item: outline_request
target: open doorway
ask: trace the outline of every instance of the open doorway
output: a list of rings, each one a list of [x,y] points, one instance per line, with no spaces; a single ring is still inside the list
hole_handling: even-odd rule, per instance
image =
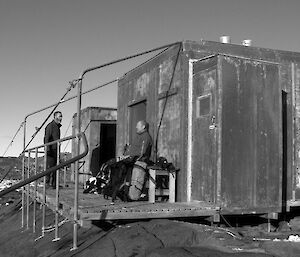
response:
[[[92,174],[92,176],[96,176],[100,170],[101,165],[110,159],[115,158],[116,146],[116,124],[114,123],[102,123],[101,121],[100,126],[100,138],[99,142],[93,150],[92,149],[90,164],[90,170]]]
[[[116,124],[102,123],[101,122],[100,129],[100,166],[107,161],[112,158],[115,158],[116,148]]]

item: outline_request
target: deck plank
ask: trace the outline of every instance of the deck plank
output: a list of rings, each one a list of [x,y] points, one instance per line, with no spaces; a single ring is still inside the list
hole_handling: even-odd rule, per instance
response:
[[[218,213],[218,207],[205,202],[177,202],[173,203],[165,202],[159,202],[151,203],[147,201],[141,201],[127,202],[117,201],[112,205],[110,200],[104,199],[103,195],[93,194],[83,194],[82,186],[79,190],[79,200],[78,209],[79,219],[83,221],[92,220],[140,219],[159,218],[175,218],[184,217],[207,216],[212,216]],[[59,207],[60,205],[59,213],[66,217],[72,218],[73,214],[74,198],[74,184],[70,183],[67,188],[60,188],[59,193]],[[46,189],[46,203],[49,208],[55,210],[55,189]],[[42,202],[43,196],[42,191],[43,187],[39,185],[37,193],[37,201]],[[34,188],[31,186],[31,197],[32,197]]]

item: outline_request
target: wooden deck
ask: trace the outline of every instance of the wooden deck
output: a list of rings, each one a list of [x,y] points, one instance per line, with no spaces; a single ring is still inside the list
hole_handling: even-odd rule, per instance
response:
[[[159,202],[151,203],[147,201],[124,202],[118,201],[111,205],[111,201],[103,198],[103,195],[93,194],[83,194],[82,186],[79,191],[79,206],[78,210],[79,220],[83,221],[96,220],[144,219],[155,218],[175,218],[184,217],[207,216],[212,216],[218,213],[218,208],[207,203],[201,202],[193,202],[189,203],[183,202],[177,202],[173,203],[165,202]],[[74,194],[74,184],[68,184],[68,187],[59,189],[59,211],[61,215],[69,218],[73,218]],[[46,189],[46,205],[55,211],[55,189]],[[43,198],[42,190],[42,186],[38,186],[37,201],[41,202]],[[31,187],[31,197],[33,194],[33,187]]]

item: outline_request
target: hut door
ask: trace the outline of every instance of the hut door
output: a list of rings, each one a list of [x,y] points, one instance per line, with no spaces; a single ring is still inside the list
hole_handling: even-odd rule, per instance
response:
[[[216,202],[216,185],[217,163],[216,159],[217,125],[216,99],[217,79],[217,57],[213,57],[202,61],[193,62],[192,73],[192,87],[191,85],[192,100],[191,141],[191,201],[204,201],[214,203]]]

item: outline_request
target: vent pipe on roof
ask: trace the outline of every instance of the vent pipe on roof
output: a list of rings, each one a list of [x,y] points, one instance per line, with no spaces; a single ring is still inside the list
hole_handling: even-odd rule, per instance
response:
[[[242,41],[242,45],[245,46],[252,46],[252,40],[250,39],[246,39]]]
[[[221,36],[219,40],[220,40],[221,43],[231,43],[231,41],[230,36],[222,35],[224,36]]]

